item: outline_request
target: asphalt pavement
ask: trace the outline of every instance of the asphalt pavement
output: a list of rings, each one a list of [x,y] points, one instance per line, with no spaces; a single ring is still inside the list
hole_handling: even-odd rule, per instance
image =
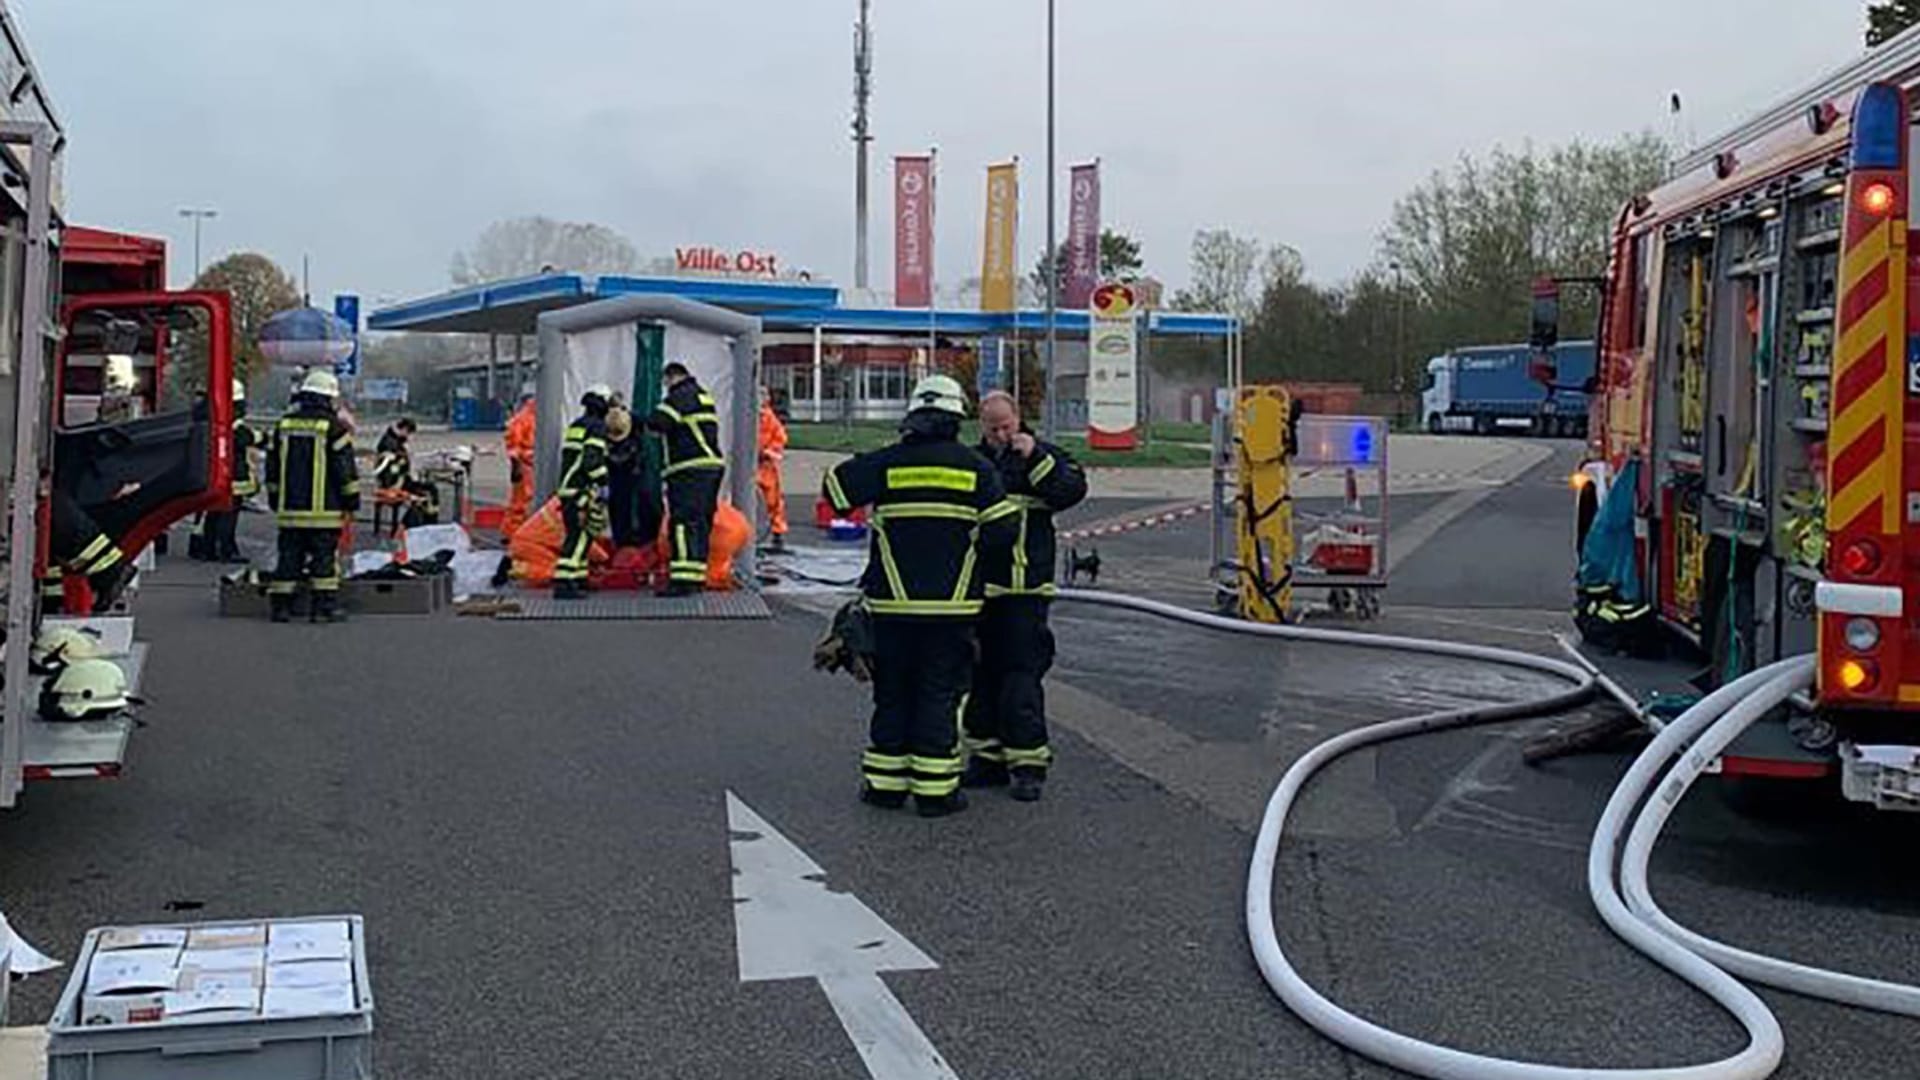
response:
[[[1061,760],[1045,802],[1027,807],[988,793],[963,817],[933,823],[854,802],[865,706],[859,687],[806,669],[820,616],[782,603],[770,623],[543,623],[369,617],[339,628],[215,619],[208,571],[171,561],[140,600],[141,636],[153,641],[147,719],[121,781],[38,785],[0,823],[0,905],[30,941],[69,957],[90,925],[358,911],[370,926],[380,1076],[862,1077],[866,1073],[819,987],[810,981],[741,984],[736,962],[725,793],[731,791],[823,868],[829,888],[855,895],[940,967],[885,976],[886,983],[961,1078],[1396,1076],[1336,1049],[1279,1007],[1250,961],[1241,918],[1246,855],[1265,792],[1287,763],[1311,742],[1369,719],[1530,693],[1532,679],[1479,668],[1200,633],[1147,618],[1060,606],[1052,705]],[[1276,900],[1283,939],[1308,977],[1336,1000],[1384,1024],[1468,1049],[1589,1065],[1681,1063],[1731,1051],[1738,1032],[1711,1004],[1613,939],[1591,912],[1582,885],[1583,842],[1627,756],[1618,752],[1528,768],[1518,758],[1525,726],[1424,737],[1344,760],[1311,788],[1282,855]],[[1763,950],[1911,980],[1920,891],[1912,822],[1821,806],[1758,814],[1710,789],[1688,799],[1655,860],[1655,889],[1679,919]],[[1564,461],[1557,458],[1485,498],[1402,560],[1381,627],[1551,648],[1543,635],[1565,622]],[[1788,1032],[1787,1078],[1906,1078],[1920,1025],[1768,993]],[[1174,587],[1204,575],[1206,530],[1192,522],[1102,540],[1114,584]],[[47,1015],[58,976],[22,985],[14,1022]],[[1088,506],[1075,520],[1098,521],[1152,507],[1154,499]]]

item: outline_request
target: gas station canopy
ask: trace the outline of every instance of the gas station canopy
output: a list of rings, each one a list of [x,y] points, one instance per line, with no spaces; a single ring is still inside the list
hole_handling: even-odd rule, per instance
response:
[[[963,336],[1044,332],[1048,321],[1044,311],[993,312],[842,306],[840,290],[832,285],[785,281],[756,281],[676,277],[592,276],[558,273],[468,287],[378,310],[367,321],[372,331],[512,335],[534,335],[539,314],[600,300],[625,296],[677,297],[758,316],[769,331],[828,331],[848,333],[937,333]],[[1225,315],[1156,311],[1148,315],[1147,332],[1172,336],[1227,337],[1237,329],[1237,320]],[[1090,317],[1086,311],[1059,310],[1054,325],[1062,335],[1088,332]]]

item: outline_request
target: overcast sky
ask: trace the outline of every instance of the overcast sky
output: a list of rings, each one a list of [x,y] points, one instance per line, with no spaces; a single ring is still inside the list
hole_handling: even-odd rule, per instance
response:
[[[69,216],[78,222],[170,237],[176,278],[191,275],[191,233],[178,208],[218,207],[205,235],[207,262],[232,249],[260,249],[296,272],[303,252],[312,255],[314,293],[409,298],[447,287],[449,257],[494,218],[535,213],[613,225],[650,257],[690,244],[761,248],[844,283],[852,282],[851,26],[856,0],[11,0],[68,133]],[[1682,92],[1690,125],[1702,139],[1859,52],[1864,0],[1611,0],[1604,4],[1533,0],[1059,0],[1059,162],[1103,158],[1107,223],[1140,237],[1152,272],[1181,283],[1193,230],[1218,226],[1299,247],[1313,276],[1333,281],[1366,266],[1395,196],[1463,152],[1667,128],[1667,94]],[[944,282],[978,274],[984,165],[1017,154],[1023,163],[1022,262],[1030,265],[1044,238],[1044,5],[1042,0],[876,0],[874,284],[891,288],[891,154],[939,146],[938,268]]]

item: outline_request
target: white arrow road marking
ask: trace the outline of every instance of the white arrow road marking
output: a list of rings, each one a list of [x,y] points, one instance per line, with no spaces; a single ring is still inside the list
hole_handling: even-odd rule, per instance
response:
[[[812,979],[818,981],[874,1080],[959,1080],[955,1074],[879,976],[884,971],[936,970],[938,964],[851,894],[833,892],[825,885],[825,871],[730,791],[727,796],[738,963],[742,982]]]

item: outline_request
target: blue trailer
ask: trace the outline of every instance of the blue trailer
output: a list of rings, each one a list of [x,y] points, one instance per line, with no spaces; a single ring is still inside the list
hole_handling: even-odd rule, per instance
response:
[[[1467,431],[1486,435],[1502,429],[1553,437],[1584,437],[1587,431],[1588,397],[1585,387],[1594,372],[1596,352],[1592,341],[1562,343],[1552,348],[1556,371],[1551,389],[1533,374],[1534,350],[1523,344],[1459,348],[1429,361],[1422,396],[1422,420],[1428,432]]]

